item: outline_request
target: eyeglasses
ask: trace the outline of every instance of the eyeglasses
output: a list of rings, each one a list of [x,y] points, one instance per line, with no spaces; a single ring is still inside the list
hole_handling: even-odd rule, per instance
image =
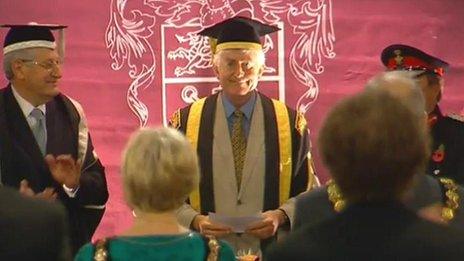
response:
[[[28,60],[22,59],[21,61],[25,63],[31,63],[39,66],[50,72],[54,69],[57,68],[61,68],[62,62],[59,60],[48,60],[43,62],[39,62],[34,60]]]

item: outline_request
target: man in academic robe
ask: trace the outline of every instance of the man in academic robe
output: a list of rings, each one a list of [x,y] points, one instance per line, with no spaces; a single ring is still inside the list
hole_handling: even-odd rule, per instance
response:
[[[294,196],[304,191],[316,181],[313,171],[309,148],[308,132],[304,116],[280,102],[269,98],[256,90],[258,81],[264,70],[264,54],[259,37],[274,32],[280,29],[243,17],[233,17],[203,30],[200,34],[212,38],[213,68],[223,91],[202,99],[178,111],[171,117],[170,124],[184,132],[197,150],[200,159],[201,175],[200,187],[189,197],[189,204],[185,204],[178,212],[178,217],[181,223],[205,235],[215,236],[226,239],[237,251],[257,253],[275,236],[278,228],[290,227],[294,209]],[[227,216],[251,216],[260,214],[261,220],[251,224],[242,232],[232,231],[231,227],[211,220],[207,214],[211,212]]]
[[[104,169],[95,152],[91,141],[84,113],[80,104],[60,92],[58,86],[62,73],[61,64],[62,58],[58,53],[51,29],[61,29],[65,26],[21,25],[8,25],[10,29],[5,38],[3,51],[4,71],[9,83],[6,87],[0,90],[0,148],[4,155],[0,162],[0,174],[3,185],[17,188],[22,194],[60,202],[66,207],[70,225],[70,232],[73,254],[81,246],[90,240],[103,214],[108,195]]]

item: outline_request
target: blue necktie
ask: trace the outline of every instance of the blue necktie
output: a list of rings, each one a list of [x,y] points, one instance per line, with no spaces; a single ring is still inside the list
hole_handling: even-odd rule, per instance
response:
[[[45,117],[44,113],[39,109],[35,108],[31,111],[30,116],[34,118],[36,122],[35,123],[31,128],[31,129],[42,154],[43,155],[45,155],[46,151],[46,132],[45,125],[46,127]]]

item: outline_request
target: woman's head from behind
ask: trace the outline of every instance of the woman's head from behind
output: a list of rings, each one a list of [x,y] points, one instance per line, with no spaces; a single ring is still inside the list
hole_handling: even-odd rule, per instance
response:
[[[137,131],[132,135],[123,153],[122,174],[125,197],[128,203],[133,209],[145,212],[161,212],[174,210],[181,206],[193,189],[198,186],[199,174],[198,162],[196,153],[186,138],[179,132],[173,129],[160,127],[162,128],[144,128]]]

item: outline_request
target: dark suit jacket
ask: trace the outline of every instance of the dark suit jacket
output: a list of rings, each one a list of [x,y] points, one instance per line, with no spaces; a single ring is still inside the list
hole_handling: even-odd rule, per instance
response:
[[[282,242],[270,248],[266,255],[266,260],[397,260],[461,260],[464,256],[464,235],[463,231],[456,230],[421,219],[398,203],[378,203],[376,204],[360,204],[349,207],[339,215],[313,226],[306,226],[290,235]]]
[[[47,148],[47,154],[59,155],[64,154],[71,154],[75,159],[80,158],[83,162],[79,188],[74,199],[70,198],[65,192],[61,185],[54,181],[26,120],[12,92],[11,85],[0,90],[0,148],[3,152],[0,159],[1,181],[4,185],[18,188],[21,180],[26,179],[31,187],[36,193],[42,191],[47,187],[54,187],[57,192],[59,201],[66,207],[70,225],[70,231],[73,253],[77,251],[81,246],[90,240],[104,212],[104,208],[95,208],[89,206],[104,206],[108,198],[107,186],[103,166],[95,155],[90,137],[83,121],[82,114],[71,100],[62,94],[58,95],[51,101],[46,104]]]
[[[316,224],[334,217],[337,213],[334,209],[334,205],[329,199],[327,191],[327,186],[323,186],[301,194],[296,197],[295,214],[292,230],[297,230],[305,225]],[[410,191],[411,195],[406,202],[406,206],[413,211],[417,211],[426,206],[440,202],[445,203],[446,198],[444,194],[445,193],[439,181],[431,176],[427,175],[421,175],[416,178],[415,186]],[[449,222],[450,226],[464,230],[464,210],[462,209],[464,205],[464,188],[458,185],[457,192],[459,196],[458,209],[455,213],[454,218]]]
[[[71,260],[68,233],[68,227],[65,209],[59,204],[24,197],[14,190],[6,187],[0,187],[0,260]]]

